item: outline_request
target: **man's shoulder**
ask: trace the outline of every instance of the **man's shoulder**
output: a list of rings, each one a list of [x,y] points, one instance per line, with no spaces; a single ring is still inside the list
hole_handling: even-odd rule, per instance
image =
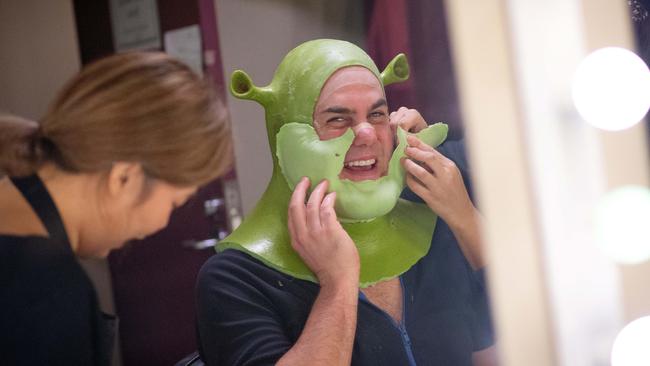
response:
[[[238,276],[247,273],[260,273],[269,272],[271,269],[255,258],[248,254],[239,250],[229,249],[222,252],[219,252],[210,257],[203,265],[199,273],[199,278],[207,276],[212,277],[230,276],[231,275]]]
[[[296,280],[291,277],[276,270],[268,266],[258,259],[243,251],[232,249],[228,249],[214,255],[207,260],[200,270],[198,276],[198,284],[199,288],[221,286],[225,288],[230,288],[241,286],[260,288],[267,287],[275,287],[278,282],[284,282]]]
[[[204,265],[204,267],[218,269],[224,267],[229,267],[233,266],[246,268],[260,265],[264,266],[261,262],[243,251],[232,249],[228,249],[216,253],[208,259]]]

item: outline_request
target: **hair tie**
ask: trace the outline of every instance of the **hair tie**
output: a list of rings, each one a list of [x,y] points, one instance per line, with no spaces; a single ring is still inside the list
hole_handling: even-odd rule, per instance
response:
[[[42,139],[46,138],[44,133],[43,126],[41,123],[38,123],[38,127],[37,127],[35,132],[36,136],[36,138],[41,139]]]

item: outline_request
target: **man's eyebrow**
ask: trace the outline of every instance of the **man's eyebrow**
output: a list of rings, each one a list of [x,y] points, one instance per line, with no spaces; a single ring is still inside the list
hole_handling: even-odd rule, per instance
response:
[[[332,106],[320,112],[321,113],[326,113],[345,114],[351,114],[354,112],[350,109],[345,107],[339,106]]]
[[[387,106],[387,102],[386,99],[382,98],[381,98],[372,105],[370,109],[373,110],[383,106]]]
[[[349,108],[341,106],[331,106],[320,112],[321,113],[347,114],[352,114],[355,112]],[[382,98],[378,100],[371,106],[370,110],[373,110],[383,106],[387,106],[387,102],[386,99]]]

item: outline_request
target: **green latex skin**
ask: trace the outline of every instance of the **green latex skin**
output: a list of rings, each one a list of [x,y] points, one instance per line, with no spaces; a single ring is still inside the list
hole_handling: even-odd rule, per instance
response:
[[[388,213],[393,209],[404,187],[405,171],[400,161],[405,156],[406,140],[406,132],[400,128],[397,131],[399,143],[392,155],[387,174],[379,179],[358,182],[340,179],[339,175],[343,168],[345,156],[354,139],[353,131],[349,129],[340,137],[324,141],[320,140],[312,126],[301,123],[290,123],[283,125],[277,136],[277,154],[282,172],[292,190],[303,176],[309,176],[312,190],[320,182],[326,178],[329,182],[329,191],[337,191],[336,212],[341,222],[357,222],[368,221]],[[415,135],[428,145],[436,147],[446,138],[448,127],[444,124],[438,122]]]
[[[369,222],[357,223],[342,223],[344,228],[355,243],[359,251],[361,268],[360,277],[360,287],[370,286],[378,282],[398,276],[406,271],[428,252],[437,217],[424,205],[399,199],[395,207],[390,213]],[[267,265],[279,271],[300,279],[317,282],[317,279],[290,245],[290,239],[287,229],[287,208],[274,212],[256,209],[237,230],[217,245],[218,250],[234,249],[243,251],[262,261]],[[290,196],[287,186],[283,179],[272,180],[269,188],[276,192],[282,192]],[[260,201],[257,207],[263,207],[271,202]]]
[[[371,71],[384,85],[408,79],[408,64],[403,54],[396,56],[381,74],[365,52],[351,43],[335,40],[322,39],[306,42],[290,51],[278,67],[270,84],[264,87],[255,86],[248,75],[239,69],[231,77],[230,91],[235,97],[256,101],[265,108],[266,127],[273,161],[273,173],[267,188],[253,210],[237,229],[218,244],[217,250],[235,249],[243,251],[259,259],[267,265],[293,277],[317,282],[316,278],[292,249],[287,226],[287,210],[292,191],[282,173],[277,155],[276,136],[284,124],[289,122],[300,123],[311,126],[313,110],[323,85],[336,70],[350,66],[362,66]],[[361,263],[360,284],[364,287],[399,275],[407,270],[428,252],[437,217],[424,205],[405,201],[400,199],[389,213],[366,222],[342,223],[345,229],[354,241],[359,251]]]

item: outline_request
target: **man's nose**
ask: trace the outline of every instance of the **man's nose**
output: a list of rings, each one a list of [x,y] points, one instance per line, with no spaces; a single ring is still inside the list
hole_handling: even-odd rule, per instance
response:
[[[366,122],[362,122],[357,124],[358,125],[353,126],[353,131],[355,135],[354,142],[353,140],[353,145],[357,146],[370,145],[374,143],[377,138],[376,133],[374,127],[370,123]]]

